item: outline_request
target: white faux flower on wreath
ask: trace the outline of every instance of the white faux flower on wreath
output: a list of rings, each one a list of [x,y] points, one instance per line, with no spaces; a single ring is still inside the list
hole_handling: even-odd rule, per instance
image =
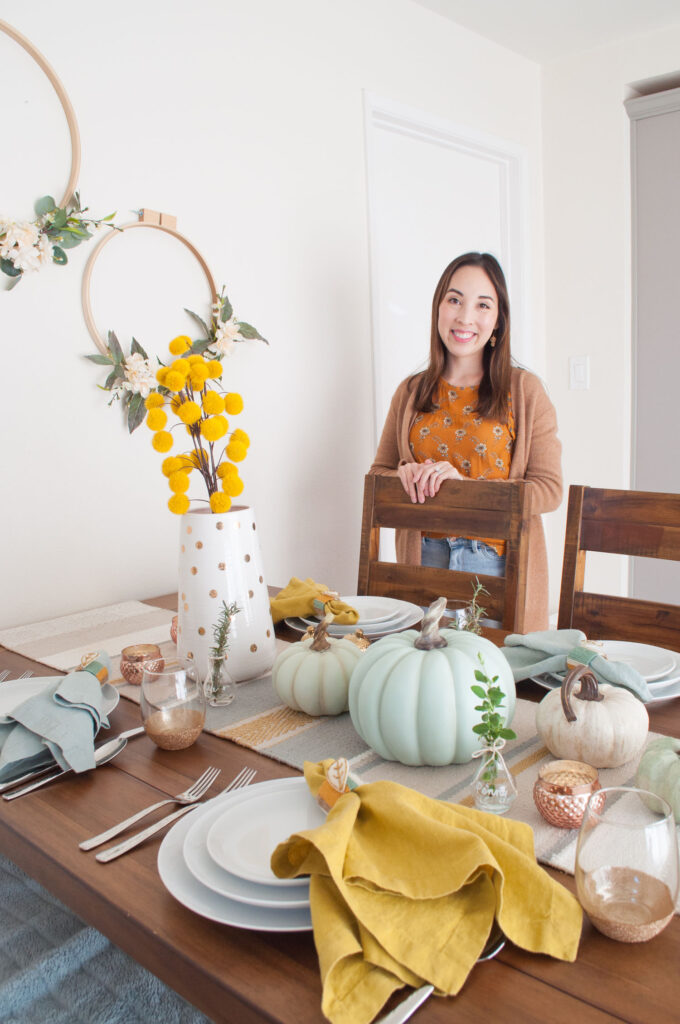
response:
[[[150,393],[156,386],[156,377],[148,359],[138,352],[134,352],[124,360],[124,367],[125,379],[119,387],[134,394],[139,394],[146,399]]]
[[[65,250],[73,248],[92,236],[92,228],[111,221],[114,214],[100,220],[82,217],[87,210],[81,206],[77,191],[64,208],[57,207],[53,198],[49,196],[40,198],[35,204],[36,220],[31,222],[25,221],[13,221],[6,217],[0,217],[0,271],[10,278],[9,289],[17,284],[25,272],[37,271],[50,262],[63,265],[69,261]]]
[[[235,342],[245,340],[241,334],[241,323],[232,315],[230,319],[223,323],[217,319],[214,329],[214,339],[209,347],[211,352],[213,352],[221,357],[225,357],[231,355],[235,346]]]

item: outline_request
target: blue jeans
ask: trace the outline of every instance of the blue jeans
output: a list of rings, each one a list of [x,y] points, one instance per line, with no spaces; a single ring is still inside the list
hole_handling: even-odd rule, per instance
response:
[[[505,576],[505,556],[501,556],[490,546],[480,541],[464,538],[433,538],[423,537],[421,544],[421,565],[469,572],[482,575]]]

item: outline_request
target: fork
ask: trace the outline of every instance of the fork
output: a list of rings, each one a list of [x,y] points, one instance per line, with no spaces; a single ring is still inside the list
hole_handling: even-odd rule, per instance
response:
[[[97,861],[105,863],[114,859],[128,852],[185,814],[195,809],[198,805],[195,803],[182,807],[141,832],[134,835],[128,839],[106,850],[96,854]],[[248,769],[244,767],[234,779],[225,788],[222,793],[245,787],[250,783],[257,773],[255,769]]]
[[[147,807],[103,832],[80,843],[79,848],[84,851],[90,850],[104,843],[118,835],[154,811],[170,803],[192,804],[198,801],[207,791],[220,773],[220,768],[209,767],[188,789],[173,797],[165,799]]]
[[[11,670],[5,669],[0,672],[0,683],[5,681],[10,674]],[[26,671],[16,678],[20,680],[28,678],[33,675],[32,671]]]

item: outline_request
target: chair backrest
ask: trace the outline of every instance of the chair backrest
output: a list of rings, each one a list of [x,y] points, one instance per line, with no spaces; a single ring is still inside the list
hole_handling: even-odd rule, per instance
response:
[[[468,604],[472,596],[472,586],[476,575],[490,594],[480,600],[488,618],[502,622],[504,629],[522,632],[525,613],[527,573],[528,508],[529,494],[524,481],[444,481],[437,495],[422,504],[413,504],[396,477],[367,475],[365,481],[358,589],[358,594],[390,596],[425,606],[444,595],[450,605]],[[381,527],[411,529],[429,534],[475,538],[495,538],[506,541],[506,574],[503,578],[443,569],[379,561],[379,532]]]
[[[601,489],[572,485],[569,496],[558,623],[559,628],[580,628],[589,638],[632,640],[680,651],[680,606],[624,597],[598,594],[584,591],[586,552],[593,551],[680,561],[680,494]]]

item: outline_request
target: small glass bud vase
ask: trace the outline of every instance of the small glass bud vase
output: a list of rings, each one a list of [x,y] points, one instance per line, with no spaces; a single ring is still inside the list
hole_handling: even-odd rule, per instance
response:
[[[227,669],[227,656],[209,653],[207,657],[208,667],[204,683],[205,696],[210,707],[222,707],[231,703],[235,696],[235,687],[234,682]]]
[[[513,777],[500,751],[505,742],[501,739],[495,741],[494,744],[474,753],[472,758],[481,757],[481,762],[472,784],[475,806],[478,810],[496,814],[502,814],[508,811],[518,794]]]

